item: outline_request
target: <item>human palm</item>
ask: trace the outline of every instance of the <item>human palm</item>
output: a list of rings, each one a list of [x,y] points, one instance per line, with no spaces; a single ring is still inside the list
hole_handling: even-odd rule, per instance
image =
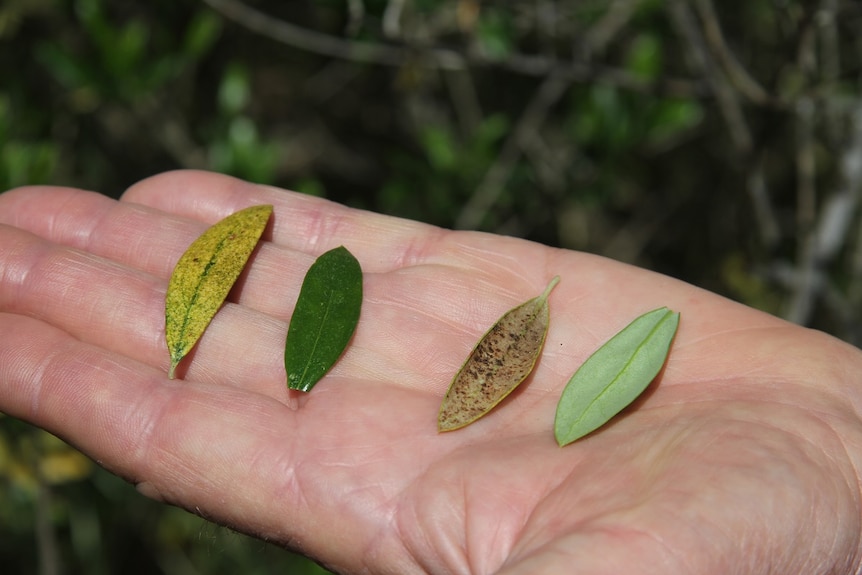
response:
[[[312,556],[338,572],[556,574],[853,573],[862,566],[860,352],[827,336],[802,329],[669,278],[602,258],[487,234],[446,231],[206,173],[181,171],[137,184],[120,202],[76,190],[32,187],[0,196],[0,331],[15,336],[0,338],[0,410],[56,432],[148,495]],[[639,314],[664,305],[681,312],[681,324],[665,370],[642,398],[603,429],[563,449],[552,435],[555,405],[569,376],[601,344]],[[164,341],[164,291],[174,262],[207,224],[258,202],[276,205],[271,226],[229,299],[173,381],[167,379],[168,356]],[[476,340],[504,311],[538,294],[554,274],[563,278],[550,297],[551,327],[535,373],[491,414],[462,430],[438,435],[435,416],[446,387]],[[358,329],[344,356],[312,392],[298,399],[286,389],[282,355],[287,324],[305,271],[316,256],[342,243],[357,256],[364,270],[364,302]]]

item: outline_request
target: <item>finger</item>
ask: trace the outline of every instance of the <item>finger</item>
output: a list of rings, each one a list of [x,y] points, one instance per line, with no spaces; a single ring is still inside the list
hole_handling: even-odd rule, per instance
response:
[[[274,203],[277,209],[272,241],[298,250],[316,254],[341,244],[355,242],[355,249],[365,271],[385,272],[421,264],[467,269],[473,281],[464,285],[464,290],[487,284],[491,293],[512,302],[543,288],[552,275],[563,275],[563,280],[551,298],[563,299],[584,318],[587,328],[620,319],[631,319],[655,307],[668,306],[678,311],[695,310],[716,328],[711,331],[731,331],[761,326],[772,327],[778,322],[765,314],[757,314],[742,306],[730,305],[726,300],[667,277],[608,260],[562,250],[554,250],[525,240],[472,232],[448,232],[426,225],[348,208],[317,198],[251,184],[216,174],[188,171],[163,174],[143,181],[129,189],[123,198],[189,217],[207,216],[208,221],[218,219],[250,203]],[[562,298],[558,295],[574,282],[578,289]],[[474,298],[485,295],[480,288]]]
[[[315,256],[343,244],[365,262],[367,271],[384,271],[423,261],[426,247],[434,247],[430,238],[437,234],[439,229],[426,225],[349,208],[323,199],[269,187],[252,184],[217,174],[194,171],[182,171],[163,174],[145,180],[131,187],[123,196],[122,201],[138,203],[191,219],[211,223],[249,205],[258,204],[274,204],[275,210],[272,232],[272,242]]]
[[[169,215],[154,209],[134,204],[121,204],[103,195],[70,188],[47,186],[32,186],[13,190],[0,194],[0,223],[20,228],[53,242],[77,248],[138,269],[159,277],[169,276],[171,263],[165,257],[175,251],[178,242],[189,241],[195,231],[186,219]]]
[[[47,242],[15,228],[0,225],[0,243],[6,247],[0,265],[4,272],[0,288],[0,310],[41,319],[82,341],[155,367],[167,369],[168,357],[164,336],[164,281],[120,264],[79,251]],[[186,374],[187,378],[202,381],[247,381],[246,388],[285,398],[283,369],[278,349],[283,343],[285,323],[242,306],[228,305],[218,314],[193,353],[196,360]],[[256,334],[252,337],[226,337],[229,333],[240,334],[247,332]]]
[[[453,233],[430,225],[346,207],[323,199],[265,186],[256,185],[217,174],[194,171],[182,171],[163,174],[144,180],[130,188],[121,200],[142,204],[175,214],[211,223],[249,205],[265,203],[275,205],[272,234],[274,243],[314,256],[344,244],[361,262],[366,272],[385,272],[421,264],[443,264],[471,269],[476,275],[505,273],[510,278],[518,280],[519,286],[547,283],[529,281],[530,271],[538,263],[520,258],[525,242],[487,234]],[[511,283],[497,287],[507,289]]]
[[[170,275],[178,259],[187,248],[208,226],[204,223],[128,202],[120,203],[99,194],[66,188],[46,187],[32,187],[15,190],[0,195],[0,222],[23,229],[53,242],[77,248],[166,280]],[[253,305],[256,300],[263,304],[261,311],[272,313],[284,308],[264,305],[277,300],[271,297],[259,298],[258,286],[271,296],[273,287],[284,285],[284,278],[304,273],[313,257],[290,251],[290,257],[270,242],[262,242],[253,257],[260,260],[255,266],[247,266],[237,284],[253,286],[248,290],[235,289],[228,300]],[[246,298],[240,301],[239,294]]]
[[[176,262],[185,250],[208,226],[202,222],[127,202],[119,203],[97,194],[64,188],[25,188],[0,195],[0,222],[20,227],[51,241],[75,247],[165,279],[169,277]],[[450,305],[470,295],[485,303],[497,296],[515,302],[534,289],[539,289],[548,278],[532,278],[521,262],[541,263],[536,245],[483,235],[451,234],[438,230],[423,249],[428,261],[421,265],[416,259],[412,265],[390,270],[392,263],[358,255],[364,272],[370,274],[401,270],[418,273],[417,280],[439,283],[443,300],[432,297],[424,299],[423,307],[451,315],[451,320],[464,320],[469,311]],[[313,256],[270,241],[262,241],[253,257],[254,265],[247,266],[228,299],[277,316],[284,311],[283,301],[295,301],[304,273],[314,260]],[[303,202],[303,196],[278,192],[275,221],[281,220],[281,212],[291,212],[294,198]],[[321,212],[331,209],[345,210],[328,202],[323,202],[313,217],[320,219],[327,217]],[[445,274],[427,273],[436,270],[454,270],[460,283]],[[403,246],[399,244],[383,252],[394,258]],[[374,225],[357,233],[361,237],[377,233]],[[498,255],[501,244],[505,250],[510,243],[511,254]],[[380,217],[358,211],[364,219]],[[471,309],[482,310],[481,304],[471,304]],[[423,265],[442,267],[415,270]],[[399,222],[398,229],[404,222],[390,218],[381,219]],[[381,248],[386,241],[385,235],[379,239]],[[401,302],[417,299],[408,295]],[[526,247],[531,252],[519,257]],[[273,198],[258,198],[262,203]],[[403,257],[396,265],[404,265]],[[233,207],[224,211],[232,214]]]

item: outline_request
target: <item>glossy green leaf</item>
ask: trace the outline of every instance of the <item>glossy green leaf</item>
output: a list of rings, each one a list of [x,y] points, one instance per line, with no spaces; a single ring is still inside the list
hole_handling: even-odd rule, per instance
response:
[[[443,400],[438,416],[438,431],[450,431],[463,427],[475,421],[487,413],[516,388],[531,372],[543,346],[548,329],[549,315],[548,296],[559,281],[559,276],[553,278],[541,295],[531,299],[507,312],[486,332],[472,351],[454,378]]]
[[[360,314],[362,299],[362,272],[358,261],[347,249],[342,246],[323,253],[307,271],[290,323],[285,344],[285,367],[289,388],[307,392],[317,383],[340,357],[354,333]]]
[[[642,315],[613,337],[587,359],[571,378],[563,391],[557,407],[555,422],[555,434],[558,444],[562,446],[577,440],[602,426],[633,401],[644,391],[659,372],[664,364],[679,323],[679,314],[663,307]]]
[[[187,250],[178,261],[170,279],[166,295],[166,340],[171,362],[169,377],[174,378],[176,367],[199,339],[222,304],[239,276],[265,228],[273,209],[272,205],[260,205],[250,207],[230,215],[207,229]]]

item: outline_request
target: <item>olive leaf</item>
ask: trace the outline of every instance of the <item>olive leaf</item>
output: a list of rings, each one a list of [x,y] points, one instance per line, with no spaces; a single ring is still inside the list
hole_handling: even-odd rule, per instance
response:
[[[678,326],[680,314],[663,307],[640,316],[609,340],[588,358],[573,375],[563,391],[557,407],[555,421],[555,436],[559,445],[563,446],[576,440],[599,428],[632,402],[644,391],[662,368]]]
[[[475,421],[487,413],[518,386],[531,372],[544,344],[549,322],[548,296],[560,279],[557,275],[550,282],[542,294],[508,311],[486,332],[472,351],[454,378],[442,402],[438,416],[438,430],[442,432],[458,429]]]
[[[228,216],[207,229],[199,238],[195,240],[177,262],[170,279],[165,300],[165,335],[171,363],[168,376],[174,379],[176,367],[199,339],[224,301],[243,269],[264,230],[273,210],[272,205],[257,205],[242,210]]]
[[[362,272],[358,261],[345,247],[341,246],[324,253],[316,260],[306,273],[287,333],[284,358],[289,388],[307,392],[317,383],[340,357],[354,333],[360,314],[362,299]]]

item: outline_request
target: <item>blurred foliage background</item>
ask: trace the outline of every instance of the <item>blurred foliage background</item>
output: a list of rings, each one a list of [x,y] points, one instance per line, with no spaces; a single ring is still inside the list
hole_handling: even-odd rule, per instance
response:
[[[353,206],[455,228],[484,230],[595,253],[663,272],[859,345],[862,298],[862,227],[858,226],[862,173],[862,100],[859,92],[862,57],[862,5],[852,0],[632,0],[320,0],[304,2],[264,0],[147,1],[69,0],[4,0],[0,12],[0,189],[45,182],[83,187],[115,197],[138,179],[174,168],[202,168],[325,197]],[[183,511],[152,503],[57,439],[11,418],[0,417],[0,563],[6,573],[325,573],[307,560],[216,526]]]

